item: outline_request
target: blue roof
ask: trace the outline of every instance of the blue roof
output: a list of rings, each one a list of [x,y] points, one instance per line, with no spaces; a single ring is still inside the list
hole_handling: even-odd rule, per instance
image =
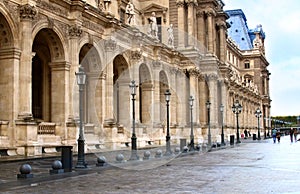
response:
[[[260,33],[263,39],[265,39],[265,34],[262,29],[262,25],[258,25],[255,29],[249,29],[247,25],[247,21],[246,17],[241,9],[238,9],[234,10],[230,10],[224,11],[229,15],[229,19],[227,21],[230,25],[231,26],[228,30],[228,34],[235,42],[239,47],[242,50],[249,50],[253,49],[253,41],[255,37],[255,33],[258,32]]]

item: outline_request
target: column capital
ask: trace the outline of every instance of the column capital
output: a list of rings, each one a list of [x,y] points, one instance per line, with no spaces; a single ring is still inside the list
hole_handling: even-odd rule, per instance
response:
[[[37,14],[37,12],[36,7],[28,4],[26,4],[21,6],[20,5],[19,11],[21,20],[33,20]]]
[[[203,17],[205,14],[205,12],[203,11],[197,11],[196,13],[196,17]]]
[[[215,24],[220,28],[225,29],[227,28],[226,22],[224,21],[220,21]]]
[[[199,77],[200,73],[200,70],[196,67],[194,68],[188,69],[188,71],[189,75],[195,77]]]
[[[81,37],[82,33],[82,30],[80,26],[74,25],[72,26],[70,26],[68,32],[68,33],[70,37]]]
[[[184,0],[176,0],[176,4],[178,8],[180,7],[184,7]]]
[[[214,10],[206,10],[205,13],[207,16],[216,16],[216,14]]]
[[[134,50],[136,51],[131,51],[131,59],[136,60],[140,60],[142,57],[142,51],[138,50]]]
[[[186,2],[188,6],[197,6],[198,5],[197,0],[185,0],[185,2]]]
[[[206,77],[208,82],[209,81],[214,81],[218,80],[218,75],[214,73],[210,73],[212,74],[208,74]]]

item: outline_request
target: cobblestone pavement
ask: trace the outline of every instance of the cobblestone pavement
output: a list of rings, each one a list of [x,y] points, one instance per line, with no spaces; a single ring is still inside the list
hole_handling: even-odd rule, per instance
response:
[[[281,143],[272,144],[272,140],[266,140],[256,141],[248,140],[236,146],[232,147],[228,146],[224,149],[213,150],[212,152],[199,152],[174,158],[152,158],[148,160],[140,161],[128,161],[123,163],[109,162],[111,164],[104,167],[96,167],[95,160],[92,164],[92,156],[88,156],[89,164],[89,168],[84,170],[74,170],[69,173],[54,175],[49,175],[49,166],[53,160],[51,158],[40,160],[28,161],[32,165],[34,177],[26,180],[17,180],[16,176],[19,167],[24,161],[4,163],[0,164],[1,175],[0,176],[0,190],[4,193],[105,193],[113,194],[118,193],[149,193],[153,194],[166,193],[176,193],[181,194],[185,193],[234,194],[254,193],[258,194],[269,193],[300,193],[300,142],[294,143],[289,143],[289,135],[282,138]],[[108,158],[112,156],[105,155]]]

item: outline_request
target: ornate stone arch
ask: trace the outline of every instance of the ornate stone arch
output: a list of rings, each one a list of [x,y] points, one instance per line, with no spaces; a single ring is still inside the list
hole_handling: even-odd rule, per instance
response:
[[[9,21],[10,18],[5,16],[5,15],[0,12],[0,48],[10,48],[14,46],[15,45],[14,40],[15,40],[14,36],[15,37],[13,32],[17,30],[14,30],[14,25],[10,25],[13,23]]]

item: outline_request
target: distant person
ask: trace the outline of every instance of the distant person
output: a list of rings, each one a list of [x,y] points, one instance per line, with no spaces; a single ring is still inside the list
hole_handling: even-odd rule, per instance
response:
[[[292,128],[291,127],[289,132],[290,136],[290,140],[292,144],[293,143],[294,135],[294,129]]]
[[[246,129],[244,131],[245,137],[246,140],[248,136],[248,132]]]
[[[277,130],[274,128],[272,131],[273,144],[274,143],[276,143],[276,138]]]
[[[294,130],[294,138],[295,142],[297,142],[297,138],[298,130],[296,127]]]
[[[251,137],[251,134],[249,130],[248,133],[249,137]]]
[[[279,129],[276,133],[276,137],[279,144],[280,142],[281,135]]]

